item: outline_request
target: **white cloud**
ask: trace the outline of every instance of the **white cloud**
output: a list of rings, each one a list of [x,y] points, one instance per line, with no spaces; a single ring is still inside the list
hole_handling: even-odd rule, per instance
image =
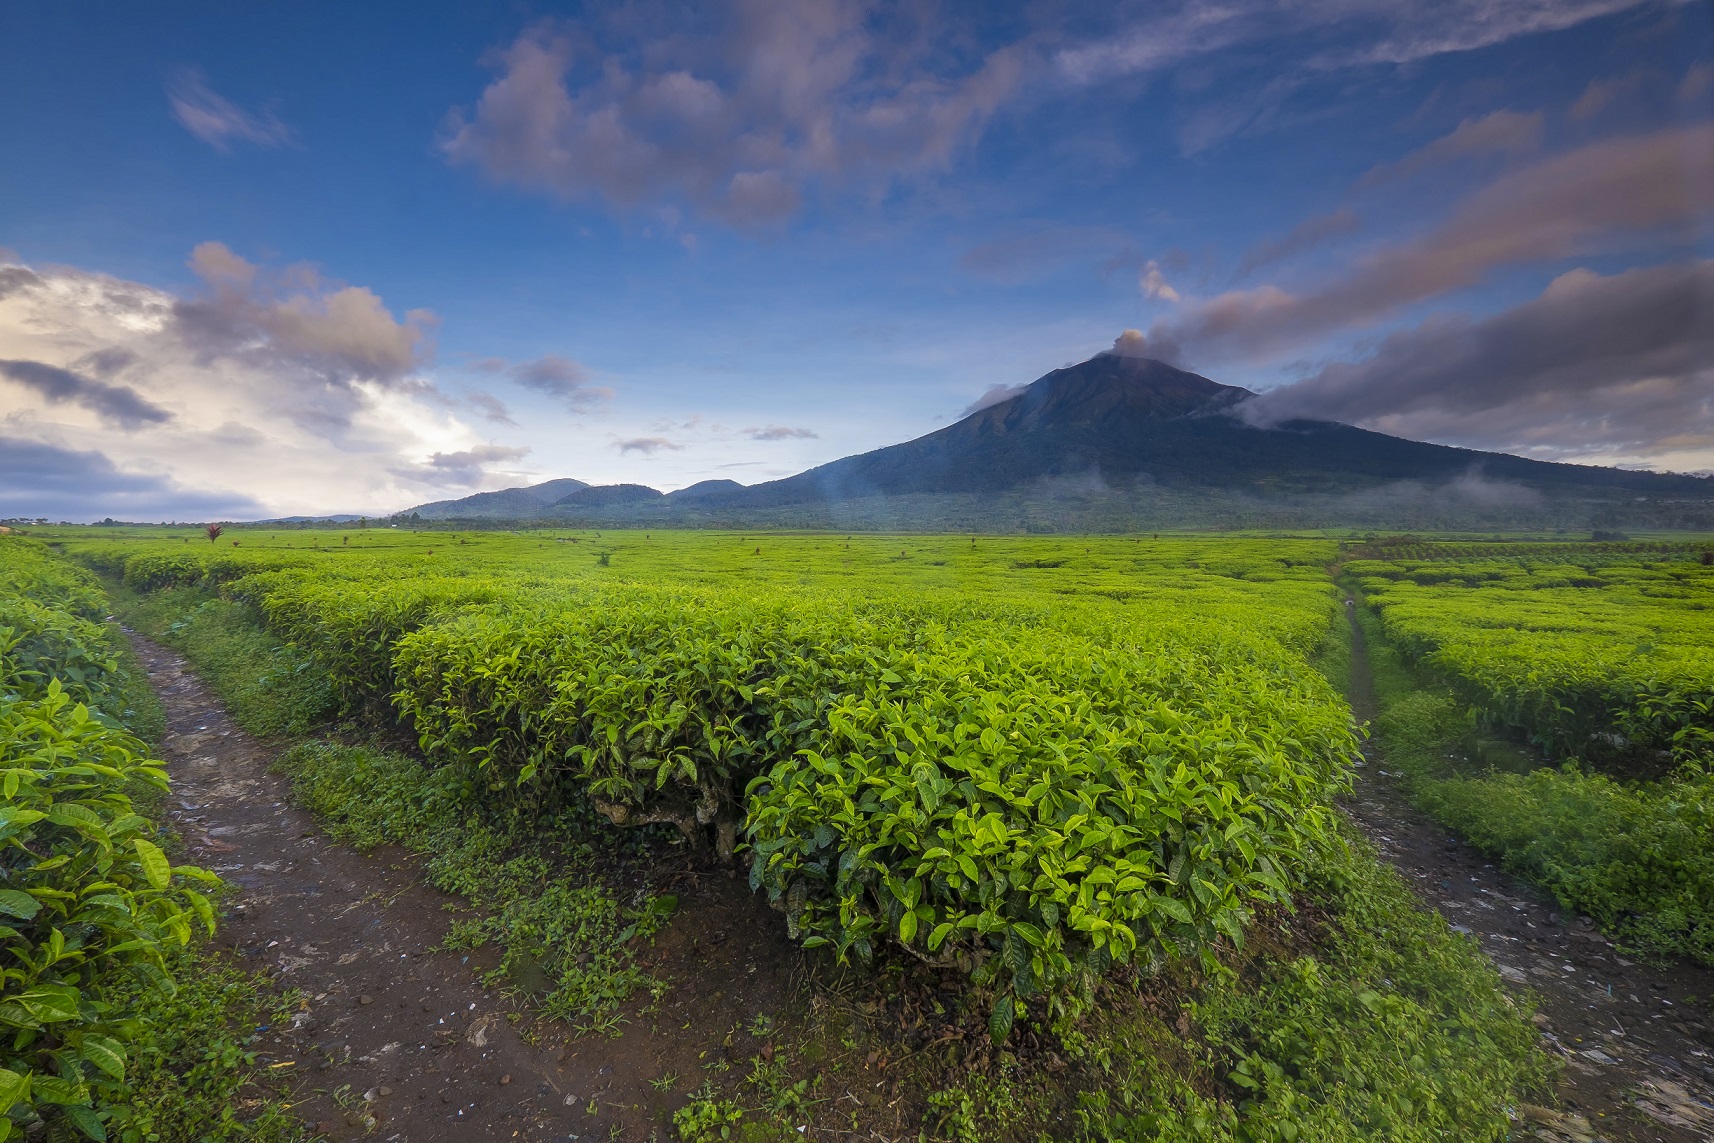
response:
[[[0,435],[51,458],[92,457],[81,514],[73,509],[78,490],[69,477],[38,489],[56,517],[123,515],[120,506],[148,504],[147,518],[204,515],[216,509],[257,515],[346,510],[373,511],[407,506],[449,486],[488,486],[521,452],[486,439],[458,417],[422,371],[429,359],[432,315],[417,312],[400,320],[368,289],[328,282],[306,267],[259,268],[219,244],[204,244],[191,259],[205,289],[189,298],[95,272],[65,267],[0,266]]]

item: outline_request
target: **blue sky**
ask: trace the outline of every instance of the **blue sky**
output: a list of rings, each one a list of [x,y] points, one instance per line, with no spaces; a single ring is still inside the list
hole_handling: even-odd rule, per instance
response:
[[[0,17],[0,454],[0,515],[155,518],[380,510],[558,476],[678,487],[711,476],[760,481],[941,427],[985,395],[1107,348],[1128,328],[1133,348],[1259,390],[1283,408],[1410,436],[1552,458],[1694,470],[1714,469],[1714,130],[1714,29],[1707,5],[1563,0],[919,4],[754,1],[732,5],[116,5],[19,3]]]

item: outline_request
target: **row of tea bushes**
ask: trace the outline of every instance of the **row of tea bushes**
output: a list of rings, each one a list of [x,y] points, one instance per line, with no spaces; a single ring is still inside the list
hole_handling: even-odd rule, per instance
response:
[[[745,842],[753,880],[784,910],[794,935],[866,958],[887,938],[928,959],[959,966],[996,999],[994,1030],[1004,1034],[1015,1000],[1041,994],[1073,1004],[1105,965],[1239,941],[1250,909],[1288,896],[1308,851],[1330,842],[1330,800],[1355,749],[1347,708],[1300,659],[1265,637],[1244,634],[1242,614],[1124,628],[1072,605],[1036,610],[896,594],[882,600],[842,600],[817,593],[623,585],[552,589],[476,577],[327,582],[289,572],[236,581],[278,630],[308,649],[355,692],[373,697],[394,686],[396,708],[432,761],[469,767],[484,800],[511,813],[543,818],[579,798],[620,825],[668,824],[725,855]]]
[[[214,916],[207,900],[185,882],[215,882],[199,869],[169,866],[152,823],[134,811],[133,792],[168,787],[164,770],[139,740],[95,707],[119,690],[118,667],[101,614],[101,593],[91,578],[27,539],[0,538],[0,1029],[0,1139],[23,1137],[32,1124],[44,1124],[51,1138],[72,1130],[93,1139],[123,1138],[130,1103],[127,1070],[143,1012],[137,1005],[173,990],[166,954],[188,943],[197,922],[213,930]]]
[[[1576,755],[1625,767],[1648,762],[1647,751],[1695,765],[1714,752],[1714,663],[1707,651],[1714,643],[1714,569],[1683,553],[1676,559],[1631,558],[1633,563],[1579,564],[1520,559],[1462,563],[1451,568],[1439,563],[1352,561],[1344,569],[1357,578],[1394,646],[1450,681],[1490,724],[1517,729],[1554,757]]]

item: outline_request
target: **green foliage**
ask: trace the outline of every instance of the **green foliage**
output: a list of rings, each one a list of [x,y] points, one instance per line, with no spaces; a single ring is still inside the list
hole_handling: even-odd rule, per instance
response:
[[[130,1042],[130,1088],[125,1107],[108,1135],[121,1143],[173,1143],[192,1140],[204,1143],[299,1143],[311,1134],[289,1112],[289,1103],[259,1081],[249,1041],[259,1025],[283,1023],[290,1018],[289,997],[271,996],[267,979],[232,967],[206,946],[198,944],[169,956],[168,970],[179,986],[169,995],[127,984],[123,1001],[146,1011],[141,1034]]]
[[[920,956],[957,964],[996,996],[992,1031],[1004,1040],[1014,996],[1078,1005],[1107,965],[1178,952],[1210,953],[1221,938],[1238,943],[1253,906],[1287,899],[1303,862],[1332,835],[1327,803],[1353,747],[1348,717],[1314,676],[1268,657],[1266,648],[1162,639],[1140,647],[1098,646],[1063,637],[1042,648],[1003,630],[865,647],[860,660],[829,663],[825,727],[800,761],[781,761],[753,784],[748,828],[758,858],[751,871],[813,942],[868,956],[881,936],[891,936]]]
[[[603,534],[609,567],[597,568],[577,535],[416,535],[399,528],[306,552],[314,533],[246,534],[242,550],[207,550],[202,568],[174,561],[197,546],[129,536],[73,544],[115,574],[182,584],[137,602],[220,590],[236,625],[260,619],[319,675],[339,680],[347,716],[406,723],[419,734],[429,765],[373,749],[308,745],[286,759],[299,797],[353,845],[400,842],[430,853],[430,878],[484,906],[454,926],[454,940],[500,943],[510,986],[563,999],[563,1012],[586,1027],[606,1027],[622,990],[650,987],[623,949],[666,916],[668,901],[590,893],[624,823],[716,848],[735,843],[799,935],[860,955],[888,944],[966,968],[998,1038],[1045,997],[1078,1010],[1116,949],[1146,969],[1098,987],[1219,961],[1237,967],[1201,978],[1186,1037],[1135,1002],[1100,1005],[1058,1027],[1085,1073],[1081,1136],[1112,1139],[1499,1138],[1504,1112],[1543,1072],[1528,1022],[1509,1005],[1477,951],[1416,908],[1400,883],[1333,837],[1330,807],[1352,747],[1349,711],[1307,664],[1337,662],[1331,542],[1290,538],[1051,541],[1030,539],[770,537]],[[680,1139],[776,1138],[766,1108],[792,1109],[812,1100],[808,1084],[758,1060],[751,1080],[764,1105],[751,1119],[707,1088],[674,1119]],[[1032,1107],[1002,1079],[938,1097],[943,1133],[989,1139],[1031,1124]],[[1328,910],[1323,938],[1283,949],[1273,934],[1284,898]],[[1060,1138],[1065,1120],[1035,1123]]]
[[[216,597],[199,588],[177,588],[144,598],[138,607],[133,600],[121,599],[127,619],[140,631],[179,650],[218,691],[236,722],[250,733],[268,738],[308,734],[332,720],[340,709],[335,685],[305,653],[262,631],[248,603]]]
[[[127,583],[223,582],[231,601],[210,601],[166,629],[197,659],[201,626],[236,629],[250,605],[348,692],[348,708],[371,713],[388,690],[431,761],[450,769],[514,830],[592,806],[617,825],[669,824],[725,856],[747,838],[753,881],[784,911],[793,934],[865,958],[887,939],[926,959],[958,964],[993,1000],[992,1032],[1004,1038],[1016,997],[1076,1007],[1108,965],[1237,943],[1254,905],[1286,899],[1303,858],[1329,836],[1329,800],[1355,747],[1347,710],[1301,658],[1324,648],[1334,600],[1318,566],[1328,550],[1277,542],[1261,548],[1108,544],[1100,560],[1074,560],[1056,546],[1013,543],[994,553],[950,551],[928,568],[973,565],[1016,586],[984,596],[887,588],[870,595],[748,586],[715,588],[596,578],[570,564],[551,580],[464,550],[503,545],[461,540],[452,547],[381,558],[329,551],[313,569],[302,552],[211,556],[199,580],[190,551],[134,554],[121,564]],[[626,568],[668,544],[622,547]],[[1147,606],[1167,602],[1195,613],[1167,618]],[[221,688],[219,652],[201,659]],[[1042,595],[1044,573],[1066,598]]]
[[[1714,965],[1714,778],[1710,774],[1708,702],[1714,682],[1705,650],[1714,634],[1706,610],[1714,600],[1714,577],[1683,550],[1607,544],[1588,546],[1576,565],[1528,560],[1352,562],[1381,618],[1369,624],[1381,711],[1377,724],[1388,764],[1409,776],[1416,801],[1443,823],[1645,955],[1686,957]],[[1579,748],[1614,774],[1577,764],[1543,767],[1482,735],[1483,726],[1524,730],[1550,755]]]
[[[158,845],[155,827],[133,809],[132,791],[167,788],[166,773],[137,739],[66,692],[41,655],[21,664],[16,639],[0,650],[0,675],[13,683],[12,692],[0,695],[0,1023],[11,1035],[0,1062],[0,1138],[18,1137],[29,1123],[44,1119],[52,1132],[73,1129],[98,1140],[127,1123],[133,1043],[145,1034],[148,1002],[174,990],[168,957],[190,942],[194,924],[214,931],[213,907],[186,883],[218,884],[216,877],[189,866],[172,867]],[[73,684],[84,694],[112,692],[115,669],[103,628],[71,616],[55,630],[90,641],[58,652],[51,664],[73,671]],[[0,562],[11,585],[35,580],[17,569],[40,568],[39,552],[14,541],[0,542]],[[87,596],[79,586],[59,599],[87,610]],[[55,596],[34,588],[37,600]]]
[[[735,1138],[734,1131],[743,1120],[743,1110],[730,1100],[696,1099],[673,1115],[673,1126],[681,1143],[717,1143]]]
[[[1315,898],[1328,912],[1326,932],[1313,953],[1269,955],[1237,975],[1215,975],[1186,1010],[1187,1026],[1200,1042],[1189,1053],[1172,1049],[1183,1033],[1135,1016],[1105,1016],[1089,1031],[1102,1047],[1110,1082],[1079,1097],[1080,1138],[1133,1142],[1338,1143],[1362,1141],[1505,1140],[1511,1133],[1506,1108],[1521,1096],[1545,1090],[1552,1071],[1523,1012],[1500,990],[1494,969],[1471,943],[1449,931],[1443,919],[1421,908],[1398,877],[1353,842],[1353,853],[1335,854],[1317,870]]]
[[[1681,955],[1714,967],[1714,775],[1628,787],[1607,777],[1570,766],[1524,774],[1496,774],[1478,779],[1425,783],[1421,799],[1432,814],[1485,851],[1499,856],[1507,868],[1549,888],[1566,908],[1589,915],[1628,944],[1655,956]]]
[[[1394,645],[1444,678],[1491,724],[1520,730],[1552,756],[1581,755],[1624,771],[1648,762],[1648,752],[1667,752],[1674,760],[1701,765],[1714,748],[1714,661],[1706,652],[1714,643],[1714,568],[1702,566],[1691,548],[1645,553],[1612,550],[1641,545],[1593,545],[1580,556],[1549,560],[1533,556],[1455,560],[1351,561],[1344,571],[1358,579]]]

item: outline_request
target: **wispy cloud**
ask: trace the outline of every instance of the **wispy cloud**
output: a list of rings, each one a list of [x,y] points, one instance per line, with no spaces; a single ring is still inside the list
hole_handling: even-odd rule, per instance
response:
[[[1410,177],[1432,167],[1465,158],[1493,155],[1523,156],[1539,151],[1542,142],[1544,118],[1541,112],[1523,113],[1507,110],[1499,110],[1482,117],[1464,120],[1450,133],[1395,162],[1372,169],[1358,183],[1363,186]]]
[[[741,430],[744,435],[755,441],[777,441],[791,439],[818,439],[819,434],[807,428],[776,425],[768,425],[761,427],[752,427]]]
[[[1296,294],[1272,285],[1228,292],[1192,305],[1182,317],[1158,323],[1149,330],[1149,343],[1162,355],[1194,354],[1197,358],[1258,357],[1303,344],[1328,333],[1373,322],[1403,306],[1478,284],[1497,268],[1576,256],[1597,248],[1623,248],[1628,243],[1684,245],[1687,230],[1714,208],[1714,128],[1699,126],[1607,140],[1552,157],[1505,175],[1461,201],[1447,220],[1418,239],[1382,248],[1318,289]]]
[[[489,393],[481,391],[472,391],[465,394],[464,399],[471,406],[479,411],[490,422],[516,427],[517,423],[512,417],[509,409],[500,399]]]
[[[1008,385],[997,384],[989,386],[985,391],[959,413],[961,419],[981,410],[1008,401],[1024,392],[1028,387],[1028,383]]]
[[[1356,232],[1361,226],[1361,219],[1354,210],[1346,207],[1327,213],[1309,217],[1279,238],[1258,243],[1247,251],[1239,267],[1239,275],[1244,275],[1262,267],[1311,250],[1333,239]]]
[[[664,437],[655,436],[653,437],[638,437],[614,441],[615,447],[623,454],[635,452],[650,455],[663,451],[681,451],[684,446]]]
[[[258,113],[247,112],[213,90],[199,71],[187,70],[177,74],[168,86],[168,102],[174,118],[191,133],[221,152],[229,152],[234,142],[244,142],[272,148],[291,142],[295,134],[268,109]]]
[[[1405,64],[1439,55],[1479,49],[1520,37],[1568,28],[1596,18],[1638,7],[1651,0],[1446,0],[1432,4],[1403,3],[1396,0],[1265,0],[1237,5],[1224,0],[1183,0],[1148,6],[1144,17],[1125,19],[1108,35],[1064,46],[1055,53],[1054,61],[1061,74],[1078,83],[1097,83],[1119,76],[1158,71],[1241,44],[1275,40],[1308,32],[1339,33],[1339,43],[1306,56],[1306,65],[1317,70],[1372,64]]]
[[[528,447],[499,446],[489,444],[452,452],[435,452],[426,461],[408,466],[399,466],[395,471],[406,478],[432,484],[459,487],[473,487],[489,476],[489,466],[519,460],[531,451]]]

